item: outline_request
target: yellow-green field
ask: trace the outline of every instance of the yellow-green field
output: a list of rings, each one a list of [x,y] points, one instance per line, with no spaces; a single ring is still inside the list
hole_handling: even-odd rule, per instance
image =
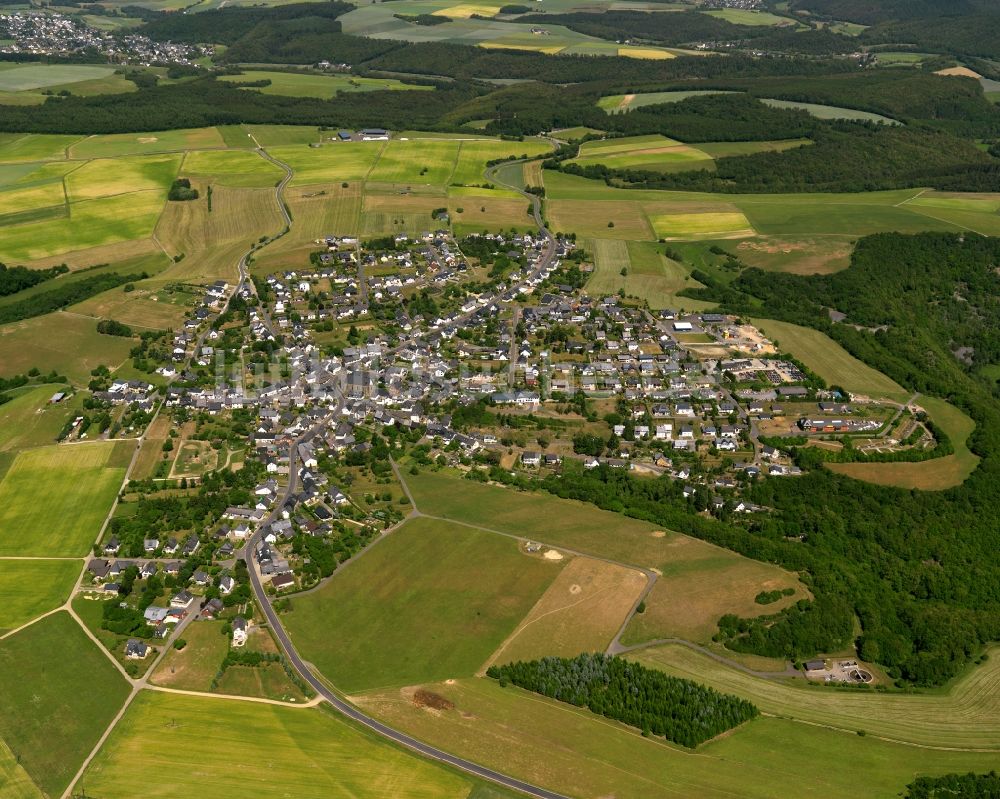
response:
[[[387,143],[368,178],[373,181],[391,183],[444,184],[448,183],[455,168],[459,150],[459,142],[446,140],[399,141],[394,140]]]
[[[767,613],[773,613],[808,595],[795,575],[776,566],[743,558],[728,550],[714,547],[704,542],[672,534],[667,545],[669,558],[659,565],[661,574],[648,598],[646,612],[633,616],[621,639],[625,645],[672,637],[703,643],[709,642],[718,629],[717,621],[723,614],[735,614],[741,617],[753,617]],[[779,590],[792,587],[796,593],[767,606],[757,604],[753,599],[762,591]]]
[[[229,151],[191,151],[185,156],[182,169],[185,176],[202,178],[210,182],[233,187],[261,187],[272,186],[278,183],[285,174],[281,169],[254,152],[238,150]]]
[[[666,645],[632,653],[628,657],[647,666],[709,685],[721,691],[750,699],[765,713],[814,724],[831,726],[852,732],[861,729],[872,735],[925,746],[994,750],[994,757],[1000,757],[1000,650],[994,648],[986,664],[972,668],[943,691],[915,695],[869,691],[846,691],[797,679],[779,680],[759,678],[727,666],[703,654],[679,645]]]
[[[67,149],[81,140],[81,136],[50,134],[34,134],[0,133],[0,163],[27,162],[54,160],[61,160],[67,158]]]
[[[166,191],[176,176],[182,157],[177,154],[158,154],[144,157],[125,157],[110,159],[94,159],[83,164],[65,176],[66,190],[71,201],[89,200],[137,192],[162,191],[161,200],[165,198]]]
[[[0,555],[53,557],[85,555],[91,543],[95,540],[124,477],[125,468],[132,453],[132,442],[92,442],[78,444],[50,446],[20,452],[0,483]]]
[[[66,391],[67,386],[58,383],[27,387],[9,393],[10,400],[0,406],[0,451],[5,451],[54,443],[66,422],[74,418],[82,408],[84,396],[79,394],[52,405],[49,400],[58,391]]]
[[[305,145],[274,146],[269,149],[272,155],[288,164],[295,172],[291,185],[296,186],[362,180],[366,178],[377,160],[385,144],[384,142],[338,142],[325,144],[320,148],[311,148]]]
[[[484,183],[483,173],[486,167],[486,162],[501,158],[526,156],[535,157],[551,152],[552,147],[549,143],[537,140],[529,140],[522,142],[511,142],[492,140],[462,140],[460,144],[460,148],[456,165],[451,180],[452,184],[465,185],[476,185]]]
[[[807,328],[783,322],[757,319],[752,322],[777,345],[779,350],[796,357],[830,384],[839,385],[852,393],[903,401],[909,397],[909,393],[891,379],[860,361],[823,333]]]
[[[152,799],[172,799],[179,795],[252,796],[258,799],[379,799],[392,796],[401,799],[466,799],[473,787],[471,780],[391,746],[323,711],[200,697],[145,692],[136,699],[82,778],[88,793],[108,799],[134,798],[135,775],[169,774],[169,779],[147,780],[141,794]],[[180,752],[184,752],[184,768],[177,767]],[[206,735],[214,744],[205,746]]]
[[[659,135],[651,135],[586,142],[580,146],[579,155],[570,162],[583,167],[595,165],[601,165],[615,169],[637,169],[663,171],[677,171],[688,169],[711,168],[714,164],[711,156],[695,148]]]
[[[6,229],[0,240],[0,262],[17,263],[57,256],[78,250],[144,238],[151,234],[166,201],[166,192],[159,190],[136,192],[73,202],[69,206],[69,216],[38,222],[16,225]]]
[[[75,159],[107,157],[112,158],[128,155],[225,147],[225,142],[220,133],[215,127],[205,128],[136,133],[111,134],[90,136],[70,147],[69,152],[70,157]]]
[[[655,234],[660,238],[675,240],[679,239],[720,238],[752,236],[755,232],[744,214],[740,212],[723,212],[719,213],[701,212],[702,213],[658,214],[650,218]]]
[[[0,217],[30,211],[37,209],[64,205],[66,201],[65,193],[62,184],[57,182],[50,182],[23,188],[13,188],[0,192]]]
[[[585,553],[660,572],[645,613],[634,618],[625,634],[629,643],[672,636],[706,640],[715,632],[718,618],[729,612],[755,617],[775,606],[758,606],[753,599],[760,591],[788,587],[798,589],[792,600],[806,596],[795,575],[776,566],[754,561],[699,540],[646,523],[601,510],[587,504],[543,494],[520,492],[461,480],[444,472],[425,472],[404,477],[421,512],[522,536],[553,546],[563,546]]]

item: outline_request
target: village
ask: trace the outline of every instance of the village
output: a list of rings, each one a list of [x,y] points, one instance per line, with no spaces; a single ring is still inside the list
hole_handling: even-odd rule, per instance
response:
[[[934,438],[910,408],[846,395],[785,354],[749,321],[715,313],[655,311],[620,296],[591,296],[584,287],[591,267],[587,253],[571,239],[515,234],[482,234],[457,240],[444,228],[411,238],[403,234],[367,242],[333,233],[316,241],[316,250],[301,270],[231,284],[222,280],[205,287],[186,322],[159,351],[156,382],[104,379],[92,400],[143,424],[156,408],[179,437],[177,455],[167,451],[144,490],[197,486],[216,466],[238,464],[249,501],[225,508],[214,525],[182,537],[150,538],[139,525],[112,527],[88,566],[88,580],[80,590],[98,599],[111,593],[121,597],[121,618],[104,624],[118,635],[116,656],[137,673],[158,644],[196,619],[225,619],[232,646],[240,647],[253,627],[252,577],[274,598],[309,588],[406,514],[391,458],[408,449],[412,462],[499,483],[539,479],[574,462],[584,469],[628,470],[638,477],[676,481],[695,512],[718,515],[767,511],[742,497],[753,480],[790,478],[801,473],[792,444],[837,451],[852,437],[860,448],[931,446]],[[206,449],[205,438],[226,436],[226,463]]]

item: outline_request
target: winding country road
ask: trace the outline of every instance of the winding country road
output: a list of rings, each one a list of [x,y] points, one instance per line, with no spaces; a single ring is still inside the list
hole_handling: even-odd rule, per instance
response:
[[[277,518],[284,503],[296,492],[298,483],[297,452],[298,444],[310,439],[326,427],[330,421],[339,416],[346,403],[343,397],[329,414],[289,444],[289,482],[283,494],[275,503],[275,508],[247,543],[241,554],[246,563],[254,593],[274,634],[290,663],[304,680],[325,700],[343,715],[380,735],[420,755],[443,763],[480,778],[540,799],[569,799],[563,795],[511,777],[422,742],[371,717],[340,697],[316,676],[302,659],[284,628],[265,591],[254,558],[255,547],[262,538],[264,527]],[[537,198],[522,191],[520,187],[512,187],[532,200],[534,215],[546,242],[542,256],[534,271],[535,275],[550,264],[555,254],[555,241],[542,223],[540,205]],[[279,203],[290,225],[281,192],[292,176],[289,166],[273,160],[261,148],[257,151],[264,157],[286,170],[286,178],[276,187]],[[246,255],[241,264],[241,279],[245,269]],[[397,350],[410,341],[397,345]]]

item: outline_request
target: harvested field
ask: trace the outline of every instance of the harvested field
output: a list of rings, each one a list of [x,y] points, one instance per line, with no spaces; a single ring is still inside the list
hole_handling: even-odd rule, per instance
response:
[[[514,632],[492,656],[486,665],[530,660],[547,656],[574,657],[583,652],[603,652],[621,628],[646,585],[646,578],[640,571],[584,557],[572,558]]]

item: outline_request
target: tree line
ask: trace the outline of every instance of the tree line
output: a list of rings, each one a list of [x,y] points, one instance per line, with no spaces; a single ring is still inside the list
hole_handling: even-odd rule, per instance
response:
[[[600,654],[582,654],[574,658],[545,657],[539,660],[490,666],[486,674],[504,686],[509,683],[625,723],[642,730],[644,735],[653,735],[692,748],[758,716],[759,710],[750,702],[715,690],[689,680],[673,677],[619,657]]]

